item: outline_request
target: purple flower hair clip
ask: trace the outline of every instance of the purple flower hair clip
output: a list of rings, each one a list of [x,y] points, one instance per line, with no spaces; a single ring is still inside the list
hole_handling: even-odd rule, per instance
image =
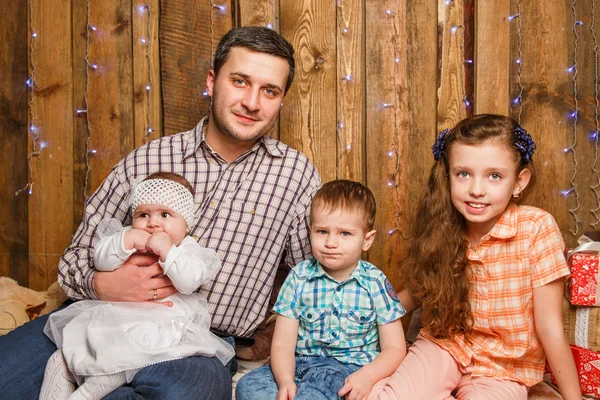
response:
[[[448,129],[444,129],[446,130],[441,131],[438,136],[436,141],[432,147],[431,147],[434,158],[437,161],[441,158],[445,147],[445,141],[447,136],[451,131]]]
[[[513,133],[514,133],[516,137],[515,144],[519,151],[521,152],[523,160],[527,163],[531,162],[533,154],[536,148],[536,146],[531,136],[522,127],[517,124],[513,129]]]

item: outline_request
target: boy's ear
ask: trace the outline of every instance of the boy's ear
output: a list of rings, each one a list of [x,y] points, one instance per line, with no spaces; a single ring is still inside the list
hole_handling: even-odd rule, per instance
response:
[[[364,240],[363,249],[361,250],[366,251],[370,248],[374,241],[374,239],[376,235],[376,230],[371,230],[371,231],[367,233]]]

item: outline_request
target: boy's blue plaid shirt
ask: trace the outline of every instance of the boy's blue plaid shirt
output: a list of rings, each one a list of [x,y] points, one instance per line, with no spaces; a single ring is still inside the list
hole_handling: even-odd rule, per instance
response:
[[[378,332],[378,325],[383,325],[397,320],[406,313],[391,285],[383,273],[373,265],[360,259],[358,265],[346,281],[339,283],[327,275],[316,259],[311,258],[300,263],[292,269],[281,289],[274,309],[276,313],[299,321],[299,327],[296,354],[303,356],[319,356],[332,357],[344,363],[364,365],[372,361],[380,351]]]

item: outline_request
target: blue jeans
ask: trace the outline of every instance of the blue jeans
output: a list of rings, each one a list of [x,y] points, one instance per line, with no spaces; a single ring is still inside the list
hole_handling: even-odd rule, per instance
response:
[[[119,388],[105,398],[109,399],[182,399],[231,400],[231,377],[237,367],[235,359],[224,367],[218,359],[195,356],[178,360],[161,363],[147,367],[137,373],[130,385]],[[46,315],[29,322],[6,335],[0,337],[0,398],[30,400],[38,400],[46,363],[56,348],[53,342],[47,338],[43,331],[48,316]],[[61,308],[72,303],[68,300]]]
[[[315,356],[311,357],[296,357],[295,381],[297,386],[296,400],[322,400],[340,399],[337,393],[344,384],[345,379],[362,367],[355,365],[342,363],[333,358]],[[241,378],[236,387],[236,400],[266,400],[277,399],[278,387],[269,364],[252,371]]]

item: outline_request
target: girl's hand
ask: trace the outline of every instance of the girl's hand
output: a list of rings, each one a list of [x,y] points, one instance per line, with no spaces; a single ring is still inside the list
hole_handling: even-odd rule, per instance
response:
[[[159,257],[162,262],[165,262],[168,251],[170,250],[173,244],[171,239],[167,233],[163,232],[157,232],[150,235],[145,245],[146,249],[152,252]]]
[[[295,382],[291,381],[287,383],[282,385],[279,385],[279,389],[278,393],[277,400],[293,400],[295,396],[297,388]]]
[[[124,234],[124,243],[125,249],[130,250],[134,249],[140,252],[147,252],[146,244],[150,236],[149,233],[141,229],[129,229]]]
[[[373,382],[368,373],[361,373],[362,370],[358,370],[346,378],[344,386],[337,392],[340,397],[345,397],[346,400],[357,400],[366,399],[370,392],[375,382]]]

